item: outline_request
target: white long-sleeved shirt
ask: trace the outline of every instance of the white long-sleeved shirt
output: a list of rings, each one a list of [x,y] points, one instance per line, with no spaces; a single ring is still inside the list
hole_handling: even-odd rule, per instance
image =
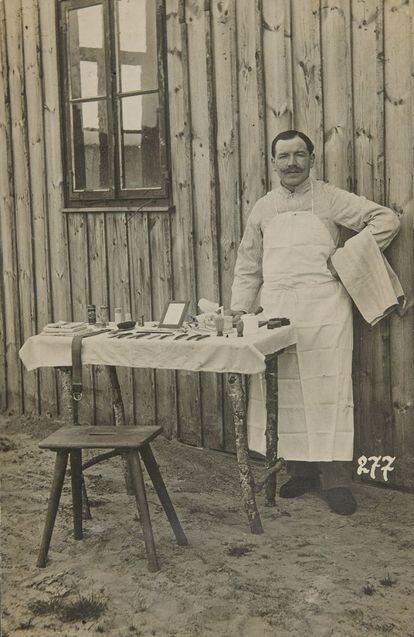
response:
[[[263,282],[262,270],[263,250],[263,233],[267,224],[275,215],[289,211],[313,211],[328,229],[336,246],[338,246],[341,226],[358,232],[367,226],[381,250],[386,248],[398,232],[400,225],[398,217],[394,211],[369,200],[324,182],[308,178],[292,192],[282,185],[258,200],[249,215],[243,237],[238,250],[232,289],[231,310],[249,312]]]

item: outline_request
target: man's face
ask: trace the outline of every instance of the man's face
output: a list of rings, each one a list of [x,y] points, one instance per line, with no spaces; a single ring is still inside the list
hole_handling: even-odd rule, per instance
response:
[[[299,185],[307,179],[314,160],[314,154],[310,155],[305,142],[298,136],[288,140],[279,140],[276,145],[275,152],[275,158],[272,160],[275,166],[276,171],[283,185],[289,188],[294,188]]]

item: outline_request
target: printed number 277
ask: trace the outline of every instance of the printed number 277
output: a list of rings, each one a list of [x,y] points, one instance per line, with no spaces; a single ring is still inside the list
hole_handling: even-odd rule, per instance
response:
[[[371,456],[367,458],[364,454],[358,458],[358,463],[357,474],[360,475],[369,473],[371,479],[375,480],[376,476],[376,471],[378,467],[383,473],[383,480],[388,482],[388,472],[395,470],[392,465],[396,458],[389,456]],[[367,469],[365,466],[367,463],[372,462],[371,467]],[[384,463],[380,466],[381,461]]]

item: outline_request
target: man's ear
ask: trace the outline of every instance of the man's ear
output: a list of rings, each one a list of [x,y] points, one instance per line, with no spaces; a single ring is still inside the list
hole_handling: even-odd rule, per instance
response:
[[[310,166],[313,167],[315,159],[315,155],[313,152],[310,157]]]

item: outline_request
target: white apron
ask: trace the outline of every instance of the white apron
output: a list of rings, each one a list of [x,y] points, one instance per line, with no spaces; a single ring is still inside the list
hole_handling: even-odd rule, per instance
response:
[[[278,212],[263,229],[263,284],[260,301],[266,318],[287,316],[295,326],[298,342],[279,356],[279,437],[278,456],[288,460],[311,461],[353,460],[352,346],[353,342],[351,300],[341,283],[334,279],[327,266],[327,259],[336,247],[328,230],[312,211]],[[266,450],[265,433],[266,415],[264,374],[250,377],[248,416],[249,448],[264,454]]]

